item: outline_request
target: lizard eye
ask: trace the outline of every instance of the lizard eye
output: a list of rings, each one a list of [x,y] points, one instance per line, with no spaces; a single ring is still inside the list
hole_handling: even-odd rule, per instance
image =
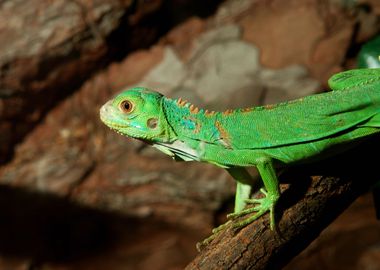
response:
[[[134,108],[134,107],[131,101],[127,100],[123,100],[119,105],[119,108],[122,112],[127,113],[131,113]]]

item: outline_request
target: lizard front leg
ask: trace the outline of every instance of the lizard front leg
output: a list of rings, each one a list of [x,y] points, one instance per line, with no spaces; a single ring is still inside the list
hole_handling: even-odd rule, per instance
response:
[[[264,197],[259,199],[249,199],[252,187],[254,183],[252,178],[245,168],[241,167],[237,167],[226,169],[237,182],[237,188],[235,198],[235,206],[234,213],[230,214],[227,216],[230,220],[216,228],[212,232],[213,234],[202,242],[197,245],[198,250],[200,250],[202,246],[206,245],[216,237],[216,234],[228,226],[232,223],[232,226],[239,229],[249,224],[268,212],[270,213],[270,226],[271,230],[275,230],[275,206],[280,196],[279,184],[273,164],[272,159],[268,157],[262,157],[256,161],[256,166],[263,181],[265,189],[259,189],[264,195]],[[246,215],[253,212],[257,212],[254,215],[240,221],[236,222],[233,219]],[[256,204],[249,208],[243,209],[247,204]]]
[[[254,180],[251,176],[246,170],[245,168],[241,167],[235,167],[233,168],[228,168],[226,169],[229,173],[236,181],[237,183],[235,195],[235,200],[234,213],[238,213],[242,211],[246,205],[249,198],[251,194],[252,187],[254,184]],[[205,239],[201,242],[196,245],[199,252],[202,246],[204,246],[211,242],[216,236],[219,232],[230,225],[232,221],[228,220],[227,222],[217,227],[212,230],[212,235]]]
[[[251,193],[253,181],[254,181],[251,176],[244,167],[235,167],[233,168],[228,168],[226,169],[229,173],[236,181],[237,185],[236,186],[235,198],[234,213],[239,213],[244,209],[247,204],[247,200],[249,200]],[[227,221],[227,222],[213,229],[213,234],[214,234],[225,228],[230,222],[231,221]]]
[[[251,213],[256,212],[254,215],[243,220],[235,223],[232,225],[236,228],[241,228],[245,226],[254,221],[264,214],[270,211],[270,226],[271,230],[275,230],[275,213],[274,211],[276,203],[280,196],[279,184],[273,164],[272,159],[268,157],[261,157],[256,164],[256,166],[260,174],[264,184],[266,190],[262,189],[260,190],[264,195],[264,197],[259,199],[246,199],[245,202],[249,204],[255,204],[255,205],[239,212],[228,215],[229,218],[236,218]]]
[[[237,182],[235,197],[235,203],[234,214],[237,213],[241,213],[244,208],[247,204],[247,200],[248,202],[251,193],[251,189],[252,189],[251,185],[245,184],[243,184],[239,182]],[[230,224],[231,220],[229,220],[225,223],[220,225],[212,230],[212,233],[215,234],[217,233],[226,227]]]
[[[226,169],[232,177],[233,177],[237,184],[236,188],[235,197],[234,213],[236,213],[240,212],[245,208],[246,204],[246,200],[250,198],[252,187],[254,184],[254,180],[247,170],[245,168],[241,167],[234,167],[232,168],[228,168]]]

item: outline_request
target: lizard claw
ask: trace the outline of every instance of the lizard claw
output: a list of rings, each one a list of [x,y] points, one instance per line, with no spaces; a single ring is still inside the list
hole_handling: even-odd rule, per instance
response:
[[[218,234],[220,232],[232,224],[232,228],[236,230],[240,229],[253,222],[266,213],[270,211],[270,226],[271,230],[275,230],[274,209],[275,203],[277,202],[278,196],[273,196],[263,189],[259,190],[263,193],[264,197],[257,199],[248,199],[244,201],[249,204],[254,204],[254,206],[245,209],[237,213],[232,213],[227,215],[228,221],[225,223],[212,230],[212,235],[207,238],[201,242],[197,244],[197,250],[199,251],[205,246],[209,244]],[[241,221],[234,221],[238,218],[254,212],[256,212],[254,215],[244,219]]]
[[[229,219],[226,223],[222,224],[221,225],[217,227],[212,230],[212,234],[201,242],[198,242],[196,245],[196,247],[199,253],[201,251],[203,247],[208,245],[211,241],[215,239],[219,232],[220,232],[226,228],[230,225],[232,221],[230,220]]]
[[[233,213],[226,216],[231,219],[235,219],[251,213],[256,212],[254,215],[244,219],[241,221],[234,222],[233,228],[239,229],[247,225],[256,220],[263,215],[268,212],[270,212],[270,226],[271,230],[275,230],[274,208],[278,198],[270,195],[263,189],[259,190],[264,194],[264,198],[254,199],[248,199],[244,201],[249,204],[255,204],[255,206],[245,209],[237,213]]]

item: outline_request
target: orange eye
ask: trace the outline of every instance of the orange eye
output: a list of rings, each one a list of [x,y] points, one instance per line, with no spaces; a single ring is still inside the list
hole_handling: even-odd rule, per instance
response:
[[[130,113],[133,109],[134,107],[131,101],[127,100],[122,101],[119,105],[119,108],[122,112],[126,113]]]

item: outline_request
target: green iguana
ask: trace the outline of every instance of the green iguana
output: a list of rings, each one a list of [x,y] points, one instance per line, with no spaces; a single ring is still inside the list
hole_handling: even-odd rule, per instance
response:
[[[217,112],[200,109],[180,98],[176,100],[168,98],[157,92],[145,88],[137,87],[123,92],[105,104],[100,111],[101,120],[112,129],[121,134],[144,141],[176,159],[187,161],[198,161],[211,163],[226,169],[237,182],[237,186],[234,213],[228,216],[234,218],[255,212],[255,214],[232,224],[237,228],[247,225],[266,213],[270,212],[270,228],[275,229],[274,207],[280,196],[280,190],[275,168],[299,162],[311,161],[333,155],[346,149],[364,137],[380,132],[380,69],[357,69],[336,74],[328,81],[332,91],[314,95],[279,104]],[[250,199],[252,179],[246,170],[247,166],[256,166],[261,176],[265,189],[260,189],[265,197],[258,199]],[[244,209],[247,204],[251,204],[249,208]]]

